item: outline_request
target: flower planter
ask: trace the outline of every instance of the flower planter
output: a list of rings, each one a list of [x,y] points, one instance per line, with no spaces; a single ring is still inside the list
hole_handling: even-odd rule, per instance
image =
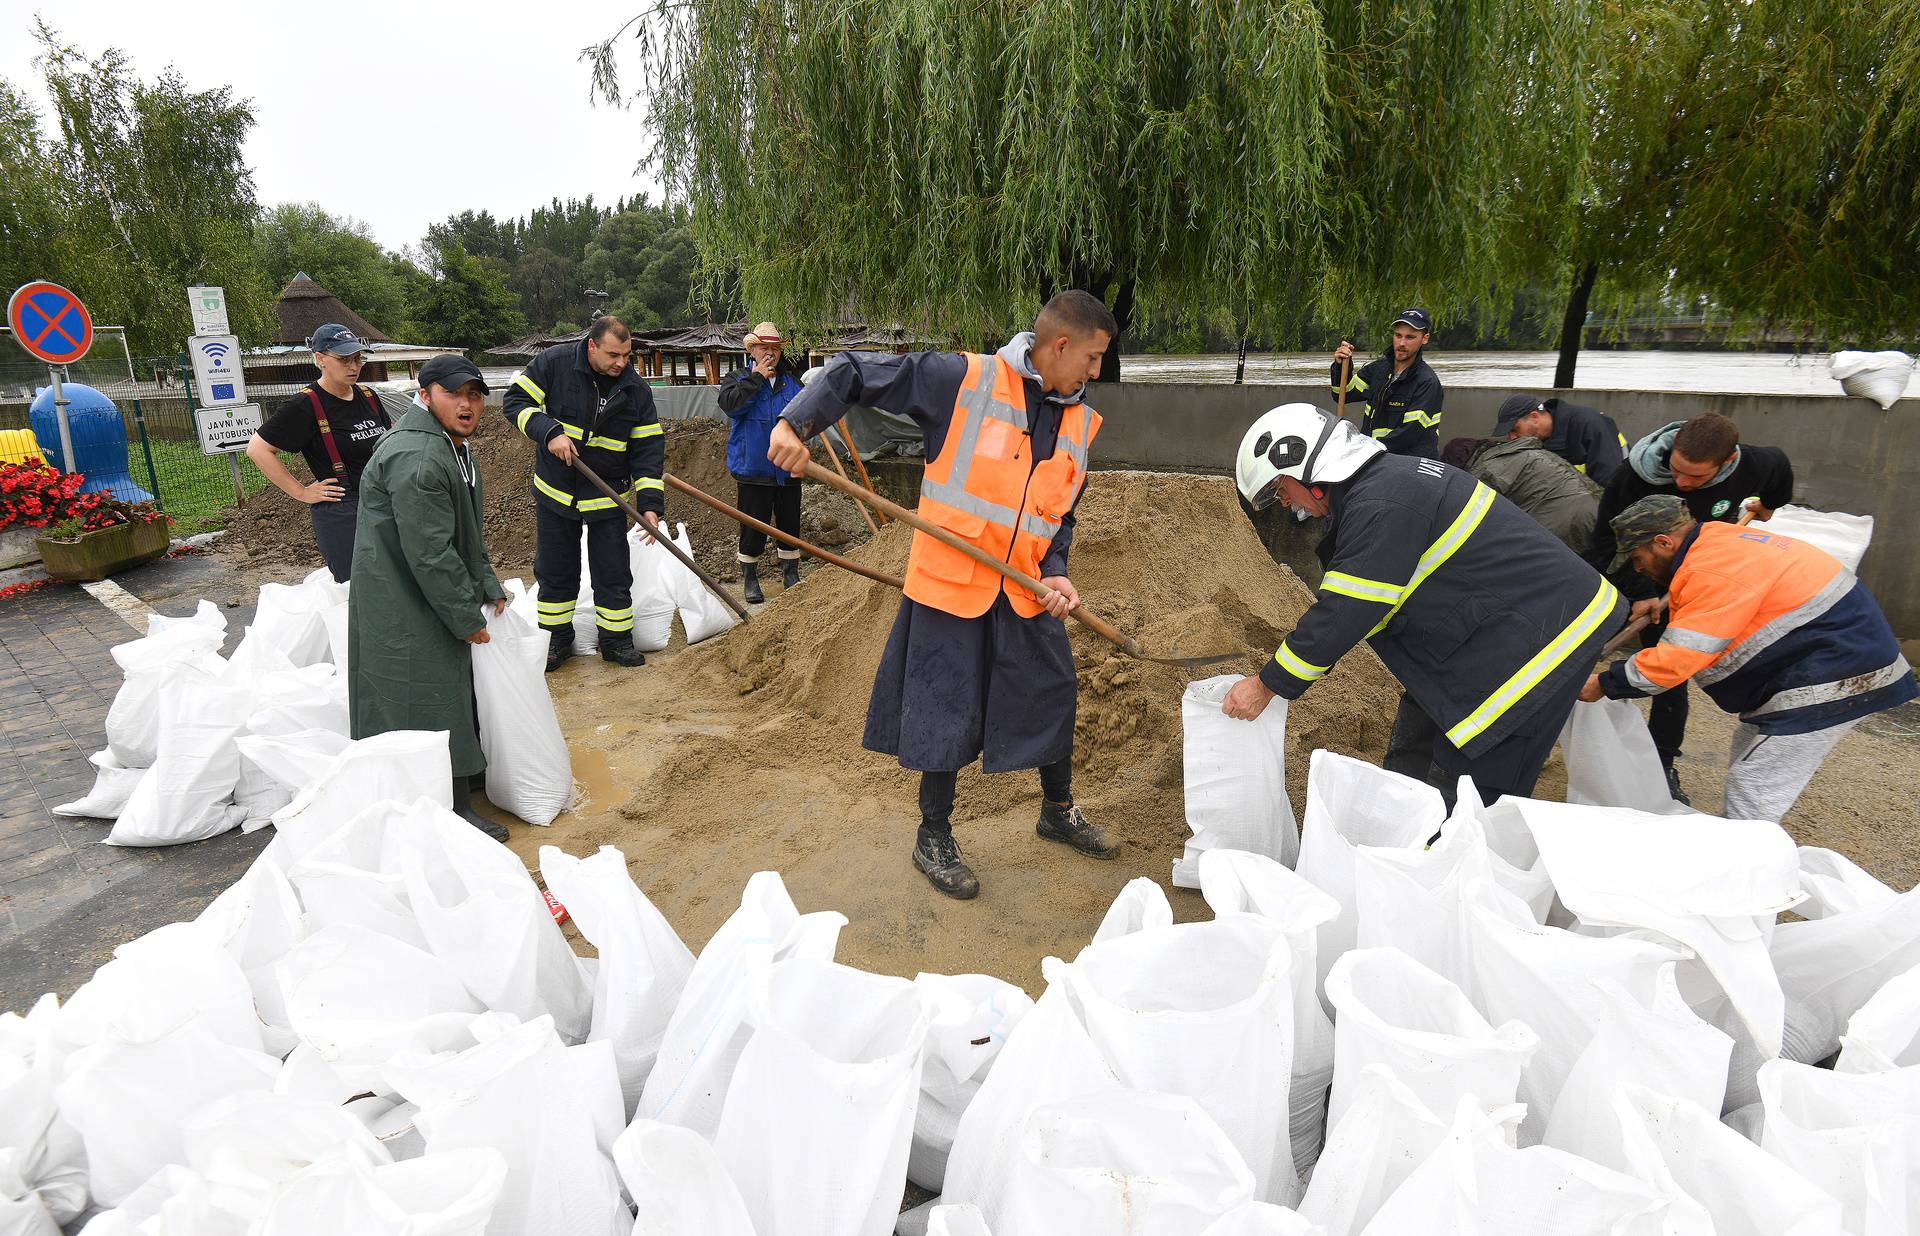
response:
[[[84,534],[74,540],[54,540],[42,536],[36,544],[46,572],[55,578],[77,582],[98,581],[119,571],[151,561],[165,553],[169,544],[168,525],[165,521],[122,523]]]
[[[33,527],[17,527],[0,531],[0,570],[10,569],[40,561],[40,555],[37,545],[40,529]]]

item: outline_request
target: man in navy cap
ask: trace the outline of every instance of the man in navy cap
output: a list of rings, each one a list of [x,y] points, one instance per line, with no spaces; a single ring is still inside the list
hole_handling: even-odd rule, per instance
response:
[[[1514,394],[1500,405],[1492,438],[1508,441],[1525,437],[1537,438],[1547,450],[1562,458],[1604,490],[1623,464],[1626,442],[1615,421],[1600,410],[1554,397],[1543,398],[1528,394]]]
[[[1423,358],[1423,349],[1431,341],[1431,322],[1424,310],[1408,308],[1394,320],[1392,350],[1347,375],[1346,369],[1354,357],[1354,345],[1344,339],[1335,353],[1331,369],[1331,387],[1337,396],[1344,381],[1350,399],[1357,396],[1366,408],[1361,430],[1391,454],[1437,459],[1440,453],[1438,430],[1442,413],[1443,391],[1436,374]]]

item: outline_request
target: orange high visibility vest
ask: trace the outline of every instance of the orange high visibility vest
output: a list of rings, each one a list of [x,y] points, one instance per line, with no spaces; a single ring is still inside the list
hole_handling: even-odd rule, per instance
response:
[[[1089,447],[1102,422],[1099,414],[1083,403],[1063,407],[1057,447],[1049,459],[1034,467],[1023,380],[1010,364],[998,357],[970,354],[941,452],[925,469],[918,506],[919,515],[1037,579],[1042,559],[1085,482]],[[1003,587],[1015,612],[1029,618],[1044,612],[1034,594],[931,536],[915,533],[905,580],[905,594],[916,601],[963,618],[985,615]]]

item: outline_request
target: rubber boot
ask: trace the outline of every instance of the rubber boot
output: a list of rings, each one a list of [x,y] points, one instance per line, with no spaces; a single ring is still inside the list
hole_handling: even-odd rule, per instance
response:
[[[911,860],[938,891],[951,898],[965,900],[976,897],[980,888],[976,875],[962,858],[950,829],[930,829],[922,824]]]
[[[761,604],[765,602],[765,597],[760,584],[757,563],[742,563],[741,568],[745,599],[751,604]]]
[[[1690,799],[1681,786],[1674,764],[1668,763],[1663,766],[1667,786],[1670,796],[1679,804],[1685,806],[1690,805]]]
[[[644,666],[646,658],[644,654],[636,648],[630,632],[602,633],[599,638],[599,652],[602,660],[629,668]]]
[[[1036,835],[1047,840],[1061,842],[1082,853],[1100,859],[1111,859],[1118,854],[1120,846],[1108,839],[1102,830],[1090,822],[1077,806],[1043,800],[1042,810],[1036,826]]]
[[[549,631],[550,643],[545,665],[546,672],[551,673],[574,655],[574,632],[570,626],[563,629]]]
[[[783,588],[790,589],[795,588],[800,581],[799,559],[781,559]]]
[[[471,791],[469,777],[455,774],[452,785],[453,810],[461,819],[494,840],[504,843],[509,839],[509,832],[506,827],[479,815],[472,810],[470,803]]]

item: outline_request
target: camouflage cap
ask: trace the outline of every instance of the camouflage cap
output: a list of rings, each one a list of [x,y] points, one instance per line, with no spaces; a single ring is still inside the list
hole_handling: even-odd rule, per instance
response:
[[[1655,536],[1669,532],[1691,520],[1692,516],[1684,501],[1674,495],[1650,495],[1635,502],[1610,520],[1616,539],[1616,552],[1609,568],[1610,575],[1625,566],[1632,551],[1650,542]]]

